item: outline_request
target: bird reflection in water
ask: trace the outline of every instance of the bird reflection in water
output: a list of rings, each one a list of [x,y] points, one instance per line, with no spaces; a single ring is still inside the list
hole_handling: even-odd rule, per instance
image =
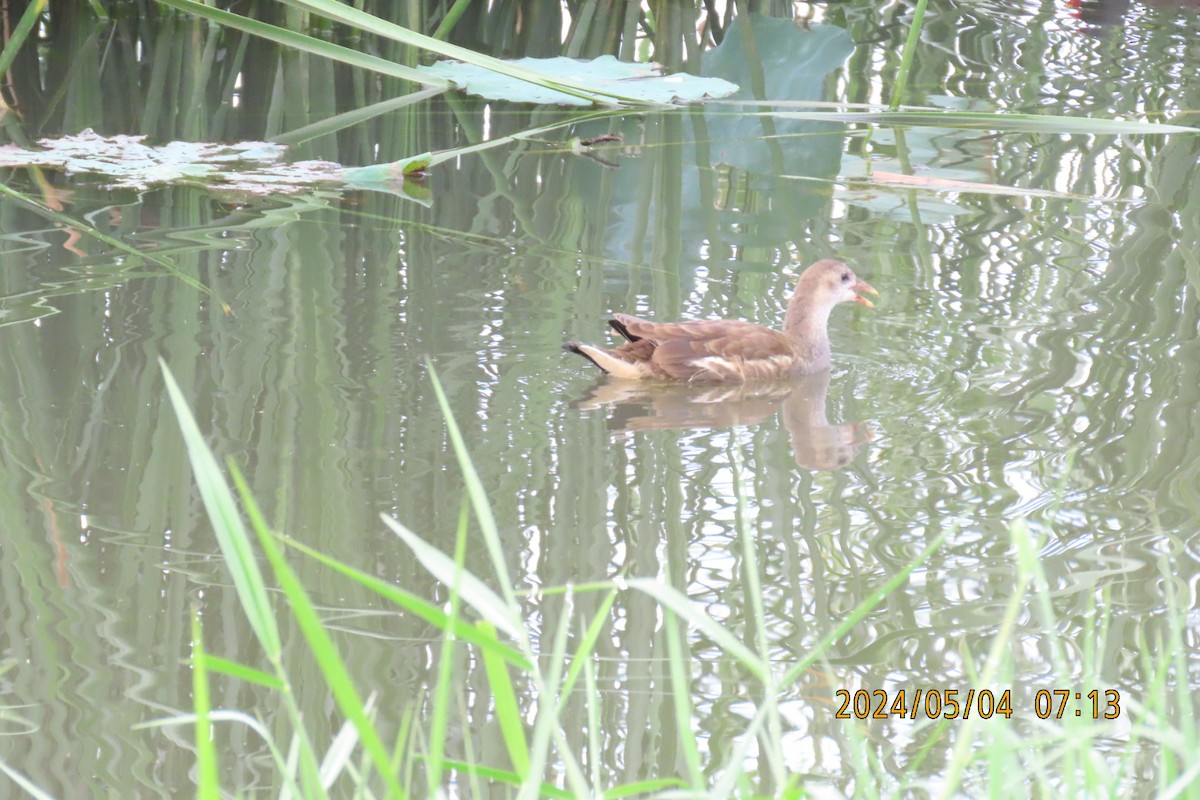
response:
[[[864,444],[872,439],[865,422],[830,424],[826,412],[826,400],[830,382],[830,372],[826,370],[801,379],[714,385],[697,385],[608,378],[595,383],[586,396],[572,404],[582,410],[597,410],[611,405],[615,410],[607,426],[614,431],[672,430],[681,429],[716,429],[753,425],[763,422],[780,410],[789,436],[794,460],[799,467],[811,470],[837,470],[850,463]]]

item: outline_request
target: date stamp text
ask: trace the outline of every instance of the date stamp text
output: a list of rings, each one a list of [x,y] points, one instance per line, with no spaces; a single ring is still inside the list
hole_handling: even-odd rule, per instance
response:
[[[870,719],[919,718],[969,719],[973,716],[987,720],[997,715],[1010,720],[1014,713],[1012,690],[966,689],[865,690],[838,689],[834,695],[841,703],[834,717],[838,719]],[[1111,720],[1121,716],[1120,691],[1113,689],[1092,689],[1086,692],[1066,689],[1041,689],[1034,694],[1032,711],[1040,719],[1074,717]]]

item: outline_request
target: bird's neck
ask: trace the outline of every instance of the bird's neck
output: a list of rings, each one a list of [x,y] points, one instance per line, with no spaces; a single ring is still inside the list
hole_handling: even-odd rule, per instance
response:
[[[789,304],[785,318],[784,331],[793,341],[812,345],[828,341],[827,325],[831,310],[829,307],[810,307],[798,302],[793,302]]]
[[[802,373],[809,374],[828,369],[831,362],[831,348],[827,330],[827,324],[831,307],[810,306],[799,302],[791,302],[785,320],[785,335],[790,339],[795,353],[803,367]]]

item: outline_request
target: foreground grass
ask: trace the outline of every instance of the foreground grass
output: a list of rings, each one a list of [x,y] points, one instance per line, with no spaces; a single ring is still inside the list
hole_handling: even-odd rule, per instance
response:
[[[920,566],[942,542],[936,540],[903,571],[883,585],[796,662],[782,665],[769,659],[768,622],[762,605],[754,537],[747,525],[739,525],[755,638],[747,644],[673,587],[653,578],[619,579],[587,590],[603,592],[603,600],[588,619],[571,612],[576,587],[559,587],[567,601],[554,629],[541,629],[541,650],[531,640],[490,507],[436,377],[433,382],[468,491],[452,554],[442,553],[393,518],[382,521],[449,592],[448,610],[271,531],[235,465],[228,466],[249,526],[165,364],[164,373],[200,490],[239,599],[269,664],[265,671],[205,652],[199,616],[195,618],[193,647],[194,713],[152,724],[195,726],[198,797],[220,797],[222,723],[245,724],[262,736],[273,757],[280,797],[434,797],[447,793],[475,796],[508,784],[516,797],[696,797],[803,796],[804,778],[789,768],[780,703],[794,696],[798,679]],[[869,796],[986,794],[992,796],[1116,796],[1152,774],[1152,792],[1162,797],[1195,796],[1200,792],[1200,769],[1192,755],[1200,750],[1188,680],[1183,608],[1172,593],[1169,610],[1175,622],[1166,640],[1146,642],[1144,674],[1149,676],[1143,698],[1123,700],[1124,733],[1118,742],[1113,724],[1100,720],[1051,717],[1030,729],[1027,716],[918,721],[927,734],[923,748],[903,761],[878,757],[890,744],[872,739],[869,721],[847,720],[851,757],[843,767],[855,794]],[[594,652],[618,592],[641,592],[659,608],[668,648],[669,700],[679,738],[679,773],[634,783],[616,784],[602,767]],[[400,720],[381,720],[370,698],[387,687],[356,687],[326,626],[284,556],[290,547],[442,630],[441,656],[430,696],[415,699]],[[1102,686],[1104,676],[1070,674],[1063,652],[1067,645],[1101,651],[1109,630],[1106,606],[1096,607],[1083,641],[1055,638],[1058,626],[1033,536],[1023,523],[1010,528],[1017,555],[1015,590],[986,655],[965,653],[964,664],[983,664],[971,684],[984,688],[1012,680],[1020,613],[1033,608],[1047,637],[1057,686]],[[719,764],[698,736],[692,697],[693,665],[687,655],[686,629],[695,628],[756,683],[753,712]],[[256,554],[262,554],[345,722],[333,740],[319,743],[300,713],[265,578]],[[470,754],[471,736],[464,736],[465,757],[450,757],[444,746],[450,726],[473,732],[484,724],[454,702],[461,680],[450,652],[469,647],[485,668],[492,724],[500,731],[507,763],[481,763]],[[290,726],[290,739],[247,714],[209,708],[209,682],[227,677],[255,683],[279,694]],[[589,731],[583,751],[573,746],[562,725],[564,702],[574,692],[584,693]],[[499,592],[464,568],[465,548],[481,544],[489,555]],[[514,673],[531,697],[522,713]],[[1145,769],[1146,745],[1158,754],[1156,769]],[[468,542],[472,516],[481,542]]]

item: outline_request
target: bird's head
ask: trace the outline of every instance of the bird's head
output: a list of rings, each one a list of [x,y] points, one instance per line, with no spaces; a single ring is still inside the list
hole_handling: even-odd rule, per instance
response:
[[[816,262],[803,271],[797,280],[796,295],[807,299],[811,303],[832,306],[842,302],[855,301],[870,308],[875,305],[860,293],[867,293],[878,296],[878,292],[866,282],[858,278],[850,268],[842,262],[831,259],[825,259]]]

